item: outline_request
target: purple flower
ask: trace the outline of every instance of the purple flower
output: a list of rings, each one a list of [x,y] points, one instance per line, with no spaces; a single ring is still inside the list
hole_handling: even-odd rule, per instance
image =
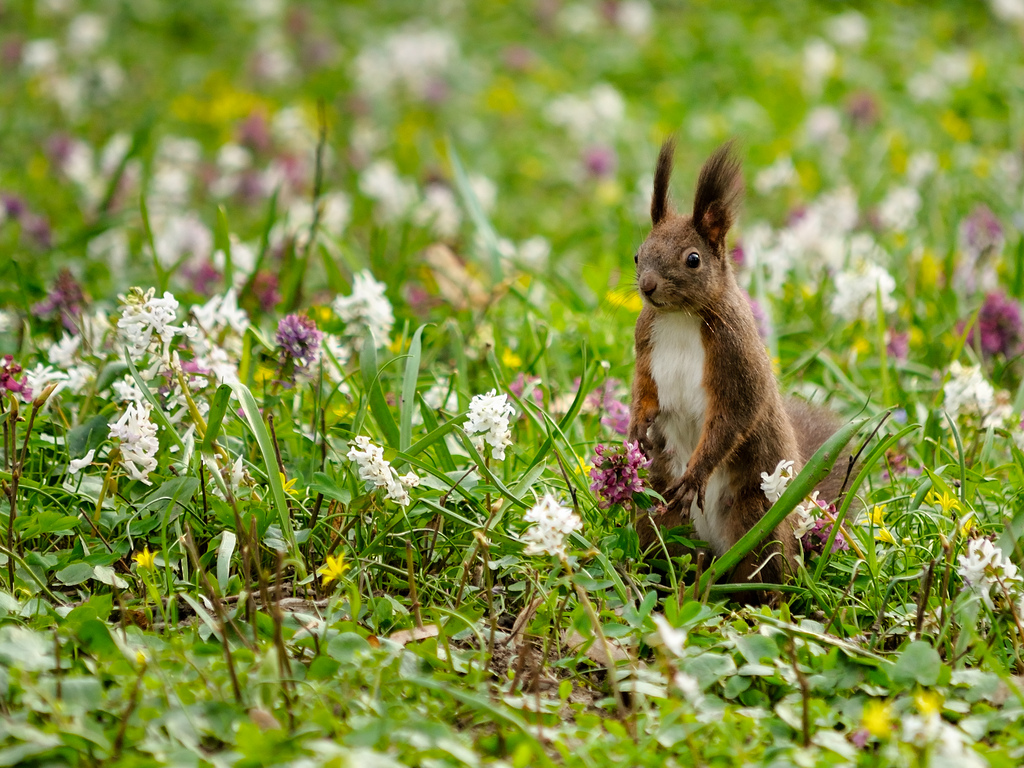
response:
[[[617,400],[612,400],[608,405],[607,410],[607,414],[601,418],[601,424],[610,428],[619,435],[624,435],[628,434],[630,414],[628,406]]]
[[[22,198],[14,195],[7,194],[0,196],[0,202],[3,206],[6,218],[13,220],[20,220],[27,212],[27,206]]]
[[[306,315],[296,314],[290,314],[280,320],[275,340],[285,353],[285,366],[290,362],[294,364],[296,372],[304,373],[318,357],[321,340],[323,336],[322,332],[317,329],[315,321]]]
[[[988,358],[998,354],[1008,358],[1020,352],[1024,335],[1024,324],[1022,320],[1020,305],[1002,293],[993,292],[986,295],[984,303],[979,313],[977,322],[971,329],[967,342],[977,346],[980,337],[981,352]],[[961,334],[966,323],[962,321],[958,325]]]
[[[879,117],[879,107],[875,98],[869,91],[858,91],[849,98],[846,105],[846,111],[854,125],[860,128],[866,128],[875,124]]]
[[[22,372],[21,366],[15,363],[12,355],[7,355],[2,358],[2,363],[0,363],[0,390],[5,390],[17,394],[30,395],[30,391],[24,382],[17,381],[15,377]]]
[[[599,508],[607,509],[616,504],[624,504],[632,499],[633,494],[643,489],[642,479],[651,463],[640,450],[637,442],[625,441],[621,447],[609,447],[602,444],[597,445],[595,449],[596,454],[590,474],[592,491],[599,497]]]
[[[75,332],[78,326],[78,319],[81,315],[84,298],[83,292],[70,270],[66,268],[62,268],[57,275],[52,288],[46,299],[35,304],[31,309],[32,314],[43,319],[60,319],[67,330]]]
[[[537,386],[541,381],[540,377],[534,376],[525,376],[521,371],[516,377],[508,386],[509,391],[513,393],[516,397],[521,399],[528,386],[531,387],[529,394],[538,407],[543,405],[543,391]],[[525,418],[526,414],[522,413],[519,418]]]
[[[744,266],[746,258],[745,255],[745,251],[742,244],[742,241],[738,239],[735,243],[730,253],[734,264],[738,268]]]
[[[1003,227],[989,207],[983,204],[978,204],[967,218],[961,221],[959,234],[962,247],[974,261],[1002,249],[1004,241]]]
[[[890,330],[889,335],[889,340],[887,344],[887,354],[899,361],[903,362],[907,360],[909,349],[909,332],[898,332],[894,330]]]
[[[605,145],[594,145],[586,149],[584,153],[584,164],[589,174],[596,177],[606,177],[614,174],[617,166],[617,155],[612,147]]]
[[[263,312],[271,312],[281,300],[281,296],[278,287],[278,280],[276,275],[271,272],[264,270],[260,270],[253,279],[253,294],[259,303],[260,307]]]
[[[192,289],[197,293],[205,296],[209,296],[222,276],[210,261],[207,260],[196,266],[186,266],[182,271],[185,276],[189,279],[192,285]]]
[[[833,528],[834,522],[827,514],[815,521],[812,529],[805,534],[801,541],[804,551],[822,554],[825,546]],[[842,530],[839,530],[832,545],[831,553],[848,550],[849,546],[845,539]]]

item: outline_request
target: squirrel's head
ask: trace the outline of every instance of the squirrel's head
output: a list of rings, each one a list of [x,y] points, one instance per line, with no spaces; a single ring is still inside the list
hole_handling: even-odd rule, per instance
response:
[[[661,312],[697,312],[713,306],[732,280],[731,260],[725,248],[727,232],[733,223],[742,189],[741,167],[733,152],[732,142],[724,144],[706,161],[699,174],[691,215],[679,214],[671,210],[668,201],[668,187],[673,165],[674,141],[670,139],[662,145],[656,169],[651,207],[653,229],[635,255],[637,286],[644,303]]]

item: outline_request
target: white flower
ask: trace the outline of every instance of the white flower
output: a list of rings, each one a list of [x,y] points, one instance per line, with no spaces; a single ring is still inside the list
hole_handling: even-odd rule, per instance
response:
[[[435,183],[427,186],[424,201],[420,203],[414,212],[413,219],[415,223],[421,226],[430,226],[436,236],[443,238],[452,238],[457,234],[461,221],[461,212],[454,194],[447,186]]]
[[[74,365],[75,361],[75,357],[83,338],[79,335],[73,336],[65,333],[60,341],[53,343],[47,351],[48,360],[53,364],[62,369],[67,369]]]
[[[515,410],[504,393],[499,395],[492,389],[488,394],[474,396],[470,403],[468,416],[464,426],[470,436],[482,434],[482,437],[473,439],[479,451],[483,451],[483,443],[491,445],[491,454],[494,459],[501,461],[505,459],[505,448],[511,445],[511,431],[509,425],[510,418],[515,414]]]
[[[368,269],[354,276],[351,296],[337,296],[332,306],[336,315],[347,324],[346,335],[361,339],[364,327],[369,328],[378,348],[388,344],[390,333],[394,323],[394,317],[391,304],[385,295],[386,285],[376,280]]]
[[[837,67],[837,57],[835,51],[829,44],[822,40],[816,38],[808,42],[804,49],[804,85],[806,90],[811,93],[816,93],[821,90],[824,83]]]
[[[214,242],[212,233],[196,214],[190,212],[184,215],[176,215],[153,217],[154,243],[157,257],[163,267],[172,268],[183,260],[193,263],[199,263],[207,259],[211,254]],[[168,169],[168,174],[180,172],[180,168]],[[179,190],[182,197],[187,196],[187,190]],[[164,179],[170,183],[170,175]]]
[[[71,460],[69,464],[69,472],[72,474],[78,474],[81,470],[90,465],[93,461],[96,453],[95,449],[91,449],[80,459]]]
[[[839,45],[851,48],[858,48],[866,42],[869,32],[868,22],[862,14],[854,10],[849,10],[834,16],[827,24],[827,30],[830,37]]]
[[[664,648],[673,656],[678,657],[683,656],[687,635],[686,631],[672,626],[662,614],[656,614],[651,617],[657,627],[658,635]]]
[[[0,310],[0,333],[7,333],[13,328],[16,322],[16,318],[14,314],[6,311]],[[0,224],[2,224],[2,218],[3,214],[2,209],[0,209]]]
[[[412,183],[402,178],[389,160],[378,160],[361,173],[359,179],[359,189],[364,195],[377,203],[376,210],[384,222],[391,222],[401,218],[409,211],[417,196],[416,188]]]
[[[363,49],[355,59],[355,77],[358,89],[373,96],[382,96],[399,87],[403,87],[420,99],[427,98],[458,56],[457,40],[447,31],[435,29],[420,30],[408,28],[394,33],[380,44]]]
[[[792,184],[797,178],[796,170],[791,158],[787,155],[782,155],[774,163],[758,172],[754,182],[754,187],[760,194],[765,195],[779,188]]]
[[[247,313],[238,307],[236,290],[231,286],[223,296],[213,296],[203,305],[194,305],[190,311],[197,324],[207,335],[216,336],[225,330],[230,329],[236,334],[243,335],[250,325]]]
[[[652,7],[646,0],[624,0],[615,6],[615,23],[630,36],[639,39],[646,37],[649,33],[652,25],[654,14]]]
[[[927,150],[918,150],[911,154],[907,162],[907,166],[906,173],[908,181],[914,186],[918,186],[928,177],[935,173],[938,168],[938,159],[934,152]]]
[[[878,210],[879,217],[884,226],[897,232],[906,232],[914,226],[917,214],[921,206],[921,196],[913,186],[903,186],[890,190],[880,204]]]
[[[587,96],[567,94],[558,97],[551,102],[545,111],[546,117],[551,123],[565,128],[577,142],[590,142],[612,138],[625,115],[625,102],[619,92],[613,87],[604,83],[599,83],[593,87]]]
[[[545,494],[524,516],[524,521],[533,525],[524,532],[522,539],[528,543],[524,551],[526,555],[548,554],[560,557],[565,557],[565,540],[571,533],[582,529],[582,521],[572,510],[561,504],[550,494]]]
[[[771,474],[765,472],[761,472],[761,487],[767,498],[773,505],[782,495],[789,483],[793,478],[794,461],[790,460],[780,460],[775,469]]]
[[[1019,23],[1024,22],[1024,0],[989,0],[992,11],[995,16],[1005,21],[1013,23]]]
[[[958,556],[958,572],[967,587],[979,595],[990,608],[994,607],[991,592],[993,587],[999,587],[1000,593],[1004,587],[1011,596],[1019,595],[1024,582],[1018,572],[1017,566],[1004,556],[1003,552],[989,540],[984,538],[971,540],[968,545],[967,552]]]
[[[368,437],[358,436],[351,442],[347,458],[357,464],[360,479],[373,484],[375,488],[386,488],[386,498],[406,507],[411,502],[408,489],[419,485],[421,479],[413,472],[399,477],[388,461],[384,459],[382,448],[372,443]]]
[[[41,395],[44,389],[53,382],[60,382],[51,394],[51,399],[66,386],[69,378],[68,374],[62,371],[56,370],[50,365],[37,364],[34,369],[25,371],[24,382],[29,391],[24,394],[26,400],[30,400]]]
[[[172,325],[177,316],[178,302],[170,292],[165,292],[162,298],[155,298],[153,288],[144,293],[139,288],[133,288],[129,295],[120,297],[124,308],[117,325],[124,341],[128,343],[133,357],[138,358],[147,353],[154,336],[158,337],[164,346],[165,353],[174,335],[184,333],[182,327]]]
[[[159,447],[157,435],[157,426],[149,419],[151,407],[148,403],[139,405],[131,402],[119,420],[110,426],[109,431],[110,436],[120,439],[120,451],[125,468],[131,477],[150,485],[148,474],[157,468],[156,454]]]
[[[73,55],[82,56],[95,52],[107,39],[107,26],[103,17],[92,13],[83,13],[71,20],[67,32],[67,48]]]
[[[32,74],[54,69],[59,57],[59,50],[57,44],[51,39],[37,39],[27,42],[22,48],[22,67],[28,72]]]
[[[992,410],[996,401],[994,387],[984,379],[980,366],[962,366],[957,360],[950,365],[950,379],[944,386],[944,409],[953,416],[963,413],[985,416]]]
[[[133,377],[129,375],[125,375],[121,380],[113,381],[112,386],[115,400],[120,403],[125,402],[140,404],[145,400],[143,393],[136,383]]]
[[[896,285],[895,279],[881,266],[865,258],[858,258],[851,269],[838,273],[835,278],[836,292],[831,301],[831,309],[834,314],[848,321],[871,318],[876,315],[876,296],[880,295],[883,313],[894,312],[898,305],[892,295]]]
[[[797,522],[794,528],[794,537],[798,540],[802,538],[813,529],[817,520],[817,516],[821,508],[817,500],[819,492],[815,490],[808,499],[798,504],[793,513],[796,517]]]

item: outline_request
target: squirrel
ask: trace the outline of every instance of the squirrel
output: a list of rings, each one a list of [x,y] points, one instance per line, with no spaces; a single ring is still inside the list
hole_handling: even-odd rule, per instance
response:
[[[637,287],[644,303],[635,327],[636,366],[632,389],[629,435],[652,461],[649,482],[668,502],[661,515],[643,515],[636,523],[644,549],[655,540],[653,525],[676,526],[688,519],[716,556],[724,553],[772,507],[761,486],[761,472],[773,473],[781,461],[794,461],[794,475],[840,424],[829,410],[782,396],[748,299],[738,284],[726,242],[743,191],[741,168],[730,141],[716,150],[699,171],[691,216],[671,211],[667,197],[675,146],[671,138],[662,145],[657,162],[651,206],[652,230],[635,254]],[[780,583],[794,571],[798,548],[791,515],[735,568],[733,582]],[[839,495],[841,483],[838,467],[817,486],[823,498],[832,500]]]

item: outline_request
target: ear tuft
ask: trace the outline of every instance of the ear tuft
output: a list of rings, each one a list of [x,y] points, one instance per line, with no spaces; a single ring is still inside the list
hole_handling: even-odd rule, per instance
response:
[[[693,223],[699,234],[716,248],[723,244],[728,231],[734,222],[736,211],[743,189],[740,161],[734,155],[734,143],[730,141],[718,148],[705,163],[700,172],[695,195],[693,211]]]
[[[668,212],[668,188],[672,170],[675,145],[675,139],[671,137],[663,143],[660,150],[655,173],[654,186],[651,203],[651,218],[654,225],[659,224],[666,216]]]

